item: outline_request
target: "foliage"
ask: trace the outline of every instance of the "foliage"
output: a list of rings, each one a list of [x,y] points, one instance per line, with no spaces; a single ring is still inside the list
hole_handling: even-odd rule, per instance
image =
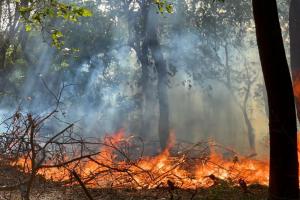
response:
[[[154,0],[154,4],[156,4],[159,12],[162,13],[166,11],[168,13],[172,13],[173,11],[173,7],[172,3],[170,3],[166,0]]]
[[[29,4],[25,5],[21,5],[21,0],[15,0],[18,10],[25,24],[25,30],[28,32],[32,30],[32,28],[40,29],[43,31],[47,30],[51,37],[52,41],[52,45],[53,45],[60,49],[64,45],[63,36],[62,32],[54,25],[49,27],[49,23],[48,25],[49,20],[55,20],[60,19],[76,23],[78,22],[80,17],[91,17],[92,13],[89,9],[82,7],[78,6],[75,4],[67,3],[63,3],[57,0],[46,0],[42,1],[34,0],[29,0]]]
[[[170,2],[167,0],[154,0],[154,5],[155,3],[157,7],[159,12],[162,13],[166,12],[169,13],[173,13],[174,11],[174,5]],[[224,0],[213,0],[213,2],[218,1],[223,3],[226,1]]]

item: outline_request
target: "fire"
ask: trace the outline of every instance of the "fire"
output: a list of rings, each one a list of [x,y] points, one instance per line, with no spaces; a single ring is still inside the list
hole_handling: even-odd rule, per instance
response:
[[[235,155],[228,158],[224,158],[221,153],[217,152],[214,147],[209,147],[209,154],[203,157],[191,156],[186,152],[172,153],[172,148],[174,147],[175,139],[170,140],[168,147],[157,156],[144,156],[131,158],[128,153],[122,147],[123,143],[129,144],[130,138],[125,136],[124,131],[120,131],[112,137],[105,137],[104,144],[97,155],[67,165],[67,166],[55,168],[42,168],[37,173],[49,180],[64,182],[67,184],[74,184],[69,171],[75,170],[80,176],[86,185],[90,187],[104,188],[108,187],[121,188],[131,188],[140,189],[145,188],[150,189],[164,186],[168,187],[168,184],[172,183],[177,187],[188,189],[193,189],[201,187],[209,187],[217,181],[228,181],[234,184],[238,184],[238,181],[242,179],[249,184],[254,184],[256,183],[264,185],[268,184],[269,169],[267,161],[262,161]],[[28,169],[31,167],[29,162],[23,159],[19,159],[18,164],[22,166],[26,165]],[[132,147],[127,146],[129,150]],[[47,164],[51,164],[50,160]]]
[[[294,79],[295,79],[293,83],[293,86],[294,96],[297,97],[295,98],[299,100],[300,98],[300,78],[299,76],[297,72],[297,74],[298,76],[294,77]]]

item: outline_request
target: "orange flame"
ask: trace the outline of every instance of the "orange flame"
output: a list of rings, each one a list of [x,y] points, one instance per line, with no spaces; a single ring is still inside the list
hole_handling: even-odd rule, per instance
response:
[[[294,96],[297,97],[295,98],[299,100],[300,98],[300,77],[299,75],[300,73],[295,73],[296,75],[294,77],[293,86]]]
[[[210,150],[210,155],[205,159],[195,159],[195,162],[190,163],[190,158],[184,153],[173,156],[170,150],[175,145],[175,137],[172,133],[172,138],[167,148],[158,155],[152,157],[146,156],[136,159],[131,160],[127,158],[120,160],[116,147],[123,142],[128,140],[122,130],[111,137],[105,137],[104,142],[105,146],[100,149],[100,153],[90,159],[84,160],[78,163],[69,165],[63,168],[47,168],[39,170],[38,173],[47,179],[55,181],[60,181],[70,182],[71,177],[69,171],[74,168],[84,181],[89,187],[114,187],[119,188],[126,187],[139,189],[144,188],[154,188],[162,186],[167,186],[170,181],[177,187],[188,189],[192,189],[202,187],[208,187],[215,183],[209,175],[213,175],[220,180],[230,181],[234,184],[238,184],[238,179],[243,179],[249,184],[259,183],[257,184],[267,185],[269,180],[269,165],[267,161],[262,161],[234,156],[229,160],[223,158],[223,156],[212,148]],[[20,159],[18,162],[19,165],[30,167],[26,160]]]

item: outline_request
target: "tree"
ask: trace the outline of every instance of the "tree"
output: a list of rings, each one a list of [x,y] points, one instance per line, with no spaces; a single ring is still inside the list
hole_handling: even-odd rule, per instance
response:
[[[159,111],[159,127],[158,129],[161,149],[166,149],[169,137],[169,114],[168,91],[167,87],[168,81],[168,76],[167,65],[162,52],[161,46],[159,41],[158,30],[158,18],[154,16],[149,13],[148,12],[147,28],[147,32],[148,48],[150,49],[152,57],[154,61],[155,67],[157,74],[157,89],[158,93]]]
[[[148,46],[148,41],[146,32],[147,30],[147,23],[149,11],[149,5],[147,0],[142,0],[137,2],[141,10],[134,12],[130,9],[130,5],[131,1],[128,2],[126,6],[127,13],[128,27],[128,31],[134,34],[129,35],[128,43],[135,51],[141,67],[141,77],[139,81],[139,85],[141,88],[139,106],[141,119],[140,126],[138,131],[139,135],[145,138],[149,137],[151,133],[151,122],[155,116],[153,107],[156,105],[154,105],[153,90],[154,90],[153,85],[151,82],[152,72],[150,61],[150,52]]]
[[[143,70],[143,75],[142,79],[143,83],[143,90],[145,90],[146,97],[149,95],[148,86],[144,85],[145,84],[149,84],[149,62],[147,57],[151,52],[151,57],[154,62],[157,79],[157,95],[159,107],[159,114],[158,131],[161,149],[166,148],[169,136],[169,108],[167,86],[168,76],[167,69],[167,65],[163,55],[159,39],[158,33],[159,23],[158,25],[159,17],[156,13],[154,15],[150,1],[141,1],[141,9],[142,25],[142,36],[144,39],[142,45],[141,51],[142,55],[140,55]]]
[[[162,52],[159,35],[159,16],[153,8],[152,2],[148,0],[142,0],[134,2],[138,5],[139,9],[137,12],[130,9],[130,3],[133,2],[129,0],[124,3],[127,16],[128,26],[128,30],[132,32],[132,36],[129,36],[129,44],[135,51],[140,64],[142,73],[140,81],[141,90],[141,96],[142,96],[140,105],[141,113],[141,129],[139,132],[142,137],[146,137],[150,134],[151,126],[151,121],[154,116],[154,109],[155,105],[153,102],[153,94],[157,92],[157,96],[159,107],[158,131],[161,149],[164,149],[167,145],[169,134],[169,108],[167,86],[168,76],[167,65]],[[172,10],[172,6],[161,4],[157,0],[158,11],[162,11],[164,9]],[[154,71],[154,76],[157,81],[156,88],[152,88],[153,82],[151,79],[152,75],[152,71]],[[154,70],[152,64],[152,60],[154,63]]]
[[[275,0],[270,1],[252,0],[254,18],[256,29],[256,33],[257,41],[262,68],[267,91],[269,108],[269,123],[270,145],[270,169],[269,192],[269,199],[298,199],[299,195],[298,159],[297,150],[297,140],[296,117],[294,103],[293,90],[287,61],[284,49],[280,26],[278,16],[277,6]]]
[[[43,38],[47,41],[52,41],[50,43],[58,48],[62,47],[64,43],[62,33],[58,27],[53,26],[53,22],[62,21],[68,21],[77,22],[80,17],[84,17],[91,16],[91,12],[87,9],[73,4],[62,3],[55,0],[46,0],[42,1],[36,0],[16,0],[12,1],[0,1],[0,71],[3,75],[0,81],[1,90],[0,94],[5,94],[16,93],[17,88],[15,88],[15,84],[9,79],[9,75],[12,73],[16,66],[16,61],[21,60],[26,61],[28,65],[33,65],[30,53],[25,47],[31,31],[35,29],[39,30],[44,35],[50,36],[47,38]]]

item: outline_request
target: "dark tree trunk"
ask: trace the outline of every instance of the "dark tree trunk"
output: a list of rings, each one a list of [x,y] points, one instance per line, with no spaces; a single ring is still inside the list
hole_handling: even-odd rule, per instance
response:
[[[151,129],[151,123],[154,111],[153,96],[154,92],[151,81],[151,64],[149,56],[151,55],[154,62],[158,80],[157,87],[159,110],[159,136],[161,148],[164,149],[167,144],[169,136],[169,111],[167,91],[167,66],[162,53],[157,32],[158,25],[157,22],[157,14],[154,16],[151,15],[151,2],[148,0],[141,0],[140,5],[141,9],[138,17],[136,16],[128,10],[128,26],[130,31],[134,32],[134,36],[129,38],[129,43],[135,50],[142,69],[142,74],[140,82],[141,88],[141,100],[140,104],[141,112],[141,125],[139,133],[143,138],[147,137],[150,133]]]
[[[152,102],[151,103],[152,96],[150,84],[150,72],[149,67],[150,67],[148,58],[149,52],[148,53],[148,48],[144,41],[141,51],[141,54],[139,59],[141,64],[142,70],[141,84],[142,90],[142,122],[141,126],[140,135],[145,138],[149,137],[150,133],[151,127],[150,119],[153,111],[153,108],[151,108]]]
[[[276,0],[253,0],[253,11],[256,28],[257,41],[263,73],[267,91],[269,108],[270,155],[270,168],[269,191],[269,199],[298,199],[299,195],[298,161],[297,148],[297,140],[296,117],[292,84],[287,61],[285,54],[277,10]]]
[[[149,58],[150,53],[149,50],[149,43],[147,39],[146,29],[148,18],[149,8],[149,4],[144,0],[140,4],[141,8],[139,13],[131,12],[129,6],[131,5],[127,5],[128,15],[128,27],[130,32],[133,33],[129,38],[129,44],[135,51],[137,55],[138,60],[141,66],[142,75],[139,81],[139,85],[141,89],[139,104],[140,114],[140,125],[137,131],[142,138],[147,138],[151,133],[151,121],[154,117],[153,100],[152,102],[153,96],[153,89],[151,86],[150,78],[151,70],[151,66]]]
[[[157,86],[158,95],[159,111],[159,136],[161,149],[166,149],[169,137],[169,114],[168,91],[167,86],[168,78],[167,65],[163,55],[158,35],[158,16],[155,12],[155,15],[152,14],[151,17],[149,17],[147,25],[147,37],[148,43],[155,66],[157,74],[158,81]]]
[[[8,71],[9,73],[8,67],[6,65],[6,55],[8,47],[7,43],[5,42],[1,44],[0,45],[0,72],[1,76],[0,81],[0,93],[3,92],[5,93],[7,89],[7,86],[9,86],[8,75]]]
[[[291,0],[290,7],[289,25],[290,31],[290,48],[291,64],[292,74],[294,82],[295,93],[295,97],[297,112],[298,119],[300,122],[300,1],[298,0]]]
[[[6,44],[4,43],[5,44],[1,44],[0,49],[0,69],[4,69],[5,67],[6,60],[6,56],[7,48],[8,48]]]
[[[142,90],[142,104],[143,102],[142,111],[142,122],[141,126],[140,135],[144,138],[145,138],[149,137],[151,128],[151,121],[153,110],[153,108],[151,108],[152,104],[151,99],[152,101],[152,95],[151,91],[153,92],[151,87],[150,86],[150,74],[149,49],[148,45],[149,46],[147,38],[146,29],[148,18],[149,10],[149,6],[147,3],[143,2],[141,10],[141,14],[140,27],[139,25],[140,30],[135,30],[140,33],[139,34],[139,38],[141,38],[137,41],[137,45],[139,45],[139,48],[138,57],[141,64],[142,72],[141,82]]]
[[[151,129],[151,121],[154,116],[152,114],[154,110],[153,97],[154,91],[151,85],[151,80],[150,76],[151,72],[151,64],[149,56],[151,55],[155,66],[157,77],[157,94],[159,106],[159,117],[158,130],[161,148],[163,149],[167,146],[169,135],[169,110],[167,90],[167,65],[162,53],[158,35],[158,15],[151,13],[151,2],[148,0],[143,0],[140,4],[141,8],[139,17],[137,23],[135,18],[129,19],[129,23],[135,34],[134,38],[131,38],[129,42],[136,52],[141,65],[142,71],[141,83],[142,91],[142,114],[141,118],[142,122],[140,134],[143,138],[146,137]]]
[[[167,81],[167,66],[162,54],[159,44],[155,38],[152,39],[150,45],[151,51],[154,59],[158,77],[158,83],[157,87],[158,91],[159,113],[159,133],[160,145],[162,149],[166,149],[169,137],[169,111]]]

